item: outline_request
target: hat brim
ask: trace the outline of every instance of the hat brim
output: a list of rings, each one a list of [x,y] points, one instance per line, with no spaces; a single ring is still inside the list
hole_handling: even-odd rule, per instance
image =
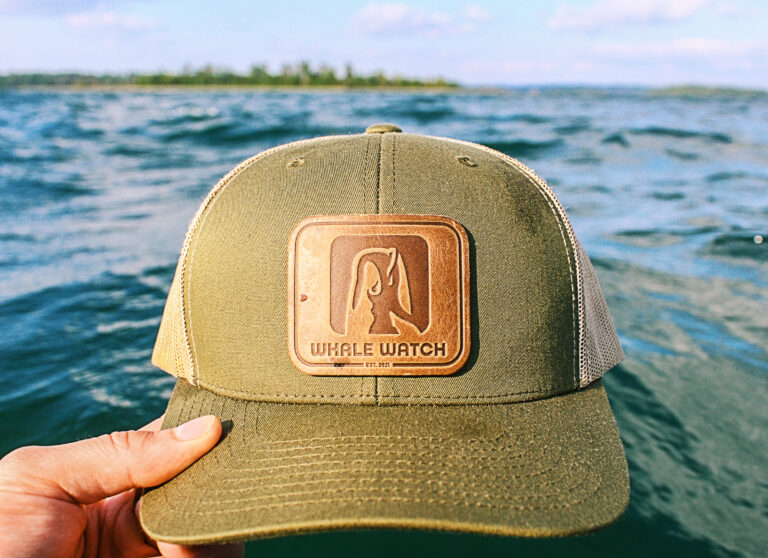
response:
[[[610,524],[622,514],[629,501],[629,484],[625,454],[604,389],[599,381],[587,388],[556,397],[523,403],[461,406],[395,406],[291,404],[244,401],[219,395],[179,380],[170,401],[164,427],[169,428],[199,416],[214,414],[221,419],[228,433],[215,448],[175,478],[143,495],[140,511],[141,523],[148,535],[156,540],[184,544],[203,544],[326,530],[377,527],[440,530],[518,536],[561,536],[588,532]]]

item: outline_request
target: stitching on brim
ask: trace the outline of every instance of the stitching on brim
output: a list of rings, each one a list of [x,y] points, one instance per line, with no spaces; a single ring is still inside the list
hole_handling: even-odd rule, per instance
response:
[[[216,468],[222,467],[229,468],[233,463],[242,462],[242,459],[233,455],[232,450],[234,444],[230,443],[227,448],[229,458],[226,464],[220,461],[218,451],[212,452],[211,456],[215,464]],[[242,406],[242,415],[241,424],[245,424],[245,418],[248,414],[248,408],[252,406],[256,406],[258,415],[258,403],[248,403]],[[477,457],[480,452],[474,450],[473,453],[464,455],[476,456],[477,461],[485,461],[494,460],[493,456],[486,455],[481,458]],[[241,428],[239,436],[240,442],[247,447],[248,442],[245,438],[245,430]],[[559,461],[563,461],[563,445],[558,445],[559,450],[557,455],[554,459]],[[296,469],[296,464],[289,465],[273,465],[272,470],[276,469],[289,468]],[[331,454],[335,457],[346,454],[352,455],[357,454],[364,454],[364,452],[342,452]],[[434,453],[431,448],[425,448],[420,453],[425,455],[429,455]],[[512,458],[519,458],[522,454],[517,453],[505,456],[507,459]],[[358,460],[361,463],[382,463],[385,461]],[[518,478],[522,475],[515,475],[509,474],[506,478]],[[484,450],[501,449],[508,449],[503,447],[495,448],[491,447]],[[514,442],[520,438],[519,433],[516,433]],[[328,454],[328,451],[325,454],[321,453],[315,454],[321,457]],[[311,455],[304,454],[301,458],[305,459]],[[554,464],[544,471],[545,472],[554,468]],[[210,393],[206,393],[204,398],[210,398]],[[202,472],[205,473],[207,469],[202,468]],[[399,454],[399,453],[390,451],[389,453]],[[286,460],[285,456],[282,458],[275,458]],[[253,464],[253,459],[248,461]],[[410,447],[418,447],[411,444]],[[240,469],[237,471],[242,471],[247,469]],[[343,465],[342,461],[337,463]],[[349,462],[355,462],[356,460],[352,460]]]
[[[414,451],[394,450],[365,450],[335,451],[308,453],[297,456],[274,456],[246,459],[232,455],[232,459],[227,462],[227,467],[236,470],[229,465],[238,463],[251,464],[257,464],[275,461],[284,463],[293,460],[321,458],[332,458],[305,464],[291,464],[290,467],[303,466],[314,466],[322,464],[338,464],[343,466],[344,462],[340,458],[353,455],[360,456],[372,455],[376,456],[383,455],[388,456],[428,457],[435,452],[431,449],[426,449],[411,447]],[[480,452],[468,453],[456,453],[452,455],[448,459],[459,461],[480,462],[522,458],[528,453],[503,453],[506,448],[499,448],[494,451],[488,451],[485,455]],[[263,468],[242,467],[237,469],[239,471],[263,470]],[[359,459],[363,463],[381,462],[376,459]],[[425,463],[431,461],[419,459],[418,463]]]
[[[225,464],[218,459],[218,452],[210,455],[218,467],[225,467],[229,471],[241,473],[248,472],[267,471],[271,472],[277,470],[290,469],[294,471],[299,468],[323,465],[368,464],[384,465],[389,463],[394,464],[405,462],[412,466],[417,463],[421,465],[443,464],[447,462],[427,459],[414,459],[414,457],[428,457],[435,452],[428,450],[423,450],[414,452],[396,451],[391,450],[378,452],[352,451],[304,454],[300,456],[277,456],[255,459],[244,459],[234,456],[230,446],[229,451],[229,458]],[[481,455],[468,453],[451,457],[450,462],[454,461],[475,463],[483,467],[497,467],[496,462],[515,460],[520,459],[525,456],[542,458],[541,454],[534,456],[524,452],[516,453],[489,455]],[[408,459],[360,459],[341,460],[340,457],[351,455],[382,455],[394,456],[407,456]],[[276,461],[285,465],[277,465],[258,467],[236,467],[240,463],[246,463],[251,465],[263,463],[268,461]],[[334,458],[304,463],[288,463],[292,460],[307,459],[317,457],[327,457]],[[320,474],[324,472],[334,472],[335,468],[324,471],[311,470],[300,474]],[[526,475],[508,475],[508,478],[522,478],[534,475],[531,473]],[[561,460],[563,453],[562,449],[553,457],[546,457]],[[516,464],[507,462],[504,467],[511,470]],[[551,467],[542,471],[549,471]]]
[[[435,485],[446,487],[441,491],[470,497],[480,495],[476,492],[457,490],[451,490],[451,487],[466,487],[467,483],[457,480],[445,480],[447,476],[445,472],[429,471],[419,471],[419,475],[428,474],[441,474],[443,479],[433,479],[398,477],[354,477],[354,482],[369,483],[386,482],[394,484],[412,484]],[[293,487],[307,487],[318,484],[339,483],[350,483],[350,478],[341,476],[334,478],[325,477],[304,481],[277,483],[271,483],[266,486],[271,490],[280,490]],[[239,494],[250,491],[263,490],[264,486],[250,486],[238,488],[215,488],[215,494]],[[493,478],[497,482],[483,483],[483,488],[507,488],[503,481],[508,480],[509,475],[503,479],[497,477],[473,477],[477,478]],[[522,475],[513,476],[517,479],[528,479],[545,474],[555,469],[551,468]],[[400,472],[408,473],[408,469],[394,470],[360,469],[359,471],[372,473],[381,472],[393,474]],[[563,477],[548,480],[535,484],[537,488],[556,485]],[[280,492],[272,494],[265,494],[258,497],[262,499],[277,498],[292,492]],[[520,501],[529,501],[541,498],[541,494],[532,494],[528,497],[520,497]],[[327,473],[339,473],[346,474],[353,471],[326,470],[328,471],[317,471],[318,476]],[[238,498],[226,502],[250,501],[255,498]],[[254,476],[239,480],[257,480]],[[377,487],[374,489],[382,489],[385,487]]]
[[[324,490],[309,490],[266,494],[249,498],[231,499],[220,503],[228,505],[235,503],[306,494],[325,492]],[[270,485],[269,488],[283,488],[287,486],[309,487],[316,484],[323,484],[329,482],[337,482],[350,479],[333,479],[320,478],[308,481]],[[519,479],[542,475],[555,470],[556,463],[552,463],[550,467],[527,475],[512,475],[498,480]],[[538,489],[545,486],[556,485],[567,476],[570,468],[563,468],[562,474],[555,478],[543,481],[534,486]],[[331,492],[384,490],[384,487],[378,486],[373,482],[371,486],[332,490]],[[487,490],[484,494],[476,492],[451,490],[447,489],[434,490],[438,493],[461,494],[465,496],[487,496]],[[424,479],[410,478],[393,478],[391,482],[403,484],[414,484],[422,485],[426,483]],[[586,482],[587,477],[583,475],[573,475],[574,478],[579,478],[578,482],[568,487],[564,492],[572,492]],[[539,493],[532,493],[524,497],[516,498],[521,501],[533,501],[539,499],[543,499]],[[466,482],[444,481],[431,483],[457,487],[465,486]],[[233,493],[241,491],[240,489],[214,489],[213,493]],[[188,501],[204,502],[210,500],[206,498],[187,498]],[[561,453],[557,459],[557,465],[563,461]],[[197,488],[201,484],[193,480],[191,484]],[[255,490],[261,487],[253,486],[244,490]],[[331,470],[327,472],[340,473],[344,471]],[[492,483],[494,487],[499,487],[497,483]],[[365,479],[353,479],[358,482]],[[583,461],[578,463],[583,466]],[[322,474],[323,470],[317,473]]]
[[[219,458],[219,452],[215,451],[211,454],[213,470],[224,468],[240,473],[250,471],[274,470],[290,468],[296,470],[297,464],[276,465],[264,468],[247,468],[232,469],[231,464],[244,461],[232,453],[233,444],[228,444],[228,450],[229,458],[226,463],[222,463]],[[549,467],[526,474],[506,474],[504,479],[513,479],[528,478],[541,475],[555,469],[556,464],[565,462],[564,445],[558,445],[559,450],[556,456],[549,456]],[[324,465],[352,463],[367,464],[381,464],[389,462],[397,463],[402,460],[364,460],[360,459],[347,461],[329,460],[306,464],[311,466],[320,464]],[[476,452],[464,455],[470,457],[469,462],[477,461],[479,466],[488,467],[487,463],[483,466],[482,461],[497,460],[492,456],[486,456],[478,457]],[[330,469],[326,471],[310,471],[305,474],[321,475],[326,472],[341,472],[337,469]],[[332,456],[365,454],[363,452],[353,452],[332,453]],[[212,468],[200,467],[200,472],[210,478],[209,472]],[[498,459],[507,458],[519,458],[522,454],[512,454],[505,456],[499,456]],[[305,454],[299,457],[305,460],[313,455],[322,456],[327,454],[318,453],[316,454]],[[418,452],[423,455],[429,455],[435,453],[428,448]],[[243,430],[241,429],[240,443],[246,444]],[[266,460],[279,460],[288,461],[284,457],[266,458]],[[378,453],[393,453],[397,455],[410,455],[411,457],[416,454],[403,454],[390,451]],[[542,486],[555,483],[551,480],[538,484]],[[197,487],[201,485],[193,477],[192,484]],[[265,460],[246,460],[250,463],[260,462]],[[558,480],[563,478],[568,470],[564,468],[563,473]],[[246,404],[243,408],[243,416],[246,414]],[[311,482],[322,482],[322,478]],[[583,465],[583,461],[577,461],[578,464]],[[526,499],[534,499],[533,495]],[[307,483],[294,483],[300,485]]]
[[[370,454],[370,452],[360,451],[325,452],[289,457],[284,456],[270,457],[255,460],[251,459],[244,460],[232,453],[233,444],[229,444],[228,450],[229,458],[225,464],[219,460],[219,452],[213,452],[211,456],[217,467],[225,467],[239,472],[248,471],[254,471],[267,469],[271,471],[289,468],[294,470],[298,467],[335,464],[344,465],[345,461],[339,461],[338,457],[346,455],[363,455]],[[530,452],[496,455],[479,455],[483,452],[474,451],[459,456],[461,461],[475,462],[486,462],[485,466],[493,466],[486,463],[489,462],[513,459],[517,459]],[[249,464],[259,463],[271,460],[286,461],[299,458],[305,460],[311,457],[332,457],[337,459],[320,461],[303,464],[288,464],[257,468],[249,467],[234,469],[233,464],[245,462]],[[390,450],[374,452],[376,454],[406,455],[410,458],[407,462],[414,463],[413,457],[417,455],[429,456],[434,454],[433,450],[422,446],[418,452],[407,453]],[[383,460],[357,459],[347,461],[346,463],[374,464],[395,463],[403,460],[393,459]],[[487,453],[494,453],[487,450],[502,451],[514,446],[496,448],[486,448]],[[562,444],[555,459],[562,460],[563,454]],[[417,446],[410,445],[404,447],[416,450]],[[419,463],[433,463],[428,460],[423,460]],[[521,475],[507,475],[511,478],[516,478]],[[247,443],[241,435],[240,442]]]
[[[254,510],[279,508],[283,507],[325,502],[329,503],[347,501],[353,502],[364,500],[383,502],[408,502],[447,505],[461,505],[496,509],[541,510],[565,509],[584,501],[595,493],[602,486],[600,473],[596,471],[599,480],[592,485],[593,489],[580,497],[564,503],[547,506],[533,506],[506,504],[496,504],[485,502],[457,500],[459,499],[444,500],[436,498],[411,498],[391,495],[387,496],[372,497],[358,496],[350,498],[332,498],[308,500],[297,502],[285,502],[223,510],[213,510],[209,508],[204,511],[198,511],[176,508],[168,498],[168,490],[160,489],[168,508],[176,515],[186,516],[237,513]],[[373,485],[366,487],[352,487],[343,489],[327,490],[317,490],[272,495],[268,497],[284,497],[313,494],[335,494],[368,492],[376,490],[387,490],[386,487]],[[585,483],[586,477],[580,477],[580,481],[559,494],[574,492]],[[229,506],[239,502],[253,502],[256,498],[245,499],[221,502]],[[210,502],[206,500],[197,500],[184,497],[186,502]],[[398,488],[402,492],[417,492],[419,491],[407,488]],[[455,494],[455,491],[444,491],[435,491],[439,494]],[[482,496],[482,493],[465,493],[465,495]],[[535,499],[536,495],[523,499],[529,501]]]
[[[303,438],[275,440],[263,440],[267,444],[291,444],[299,442],[312,442],[327,441],[334,444],[340,440],[368,440],[366,439],[379,440],[393,439],[396,440],[429,440],[437,442],[457,442],[461,444],[489,444],[502,437],[492,439],[470,438],[446,437],[429,436],[403,435],[347,435],[349,436]],[[394,445],[397,442],[390,442]]]
[[[347,474],[357,472],[373,472],[408,473],[414,470],[412,466],[416,460],[410,459],[410,455],[403,453],[409,458],[399,459],[372,460],[358,459],[343,461],[320,461],[313,463],[303,463],[271,466],[247,468],[227,468],[228,472],[236,473],[254,473],[265,472],[269,473],[269,478],[280,477],[290,477],[331,473]],[[408,465],[400,469],[395,467],[383,468],[366,467],[347,469],[324,469],[296,470],[303,467],[310,467],[318,465],[337,465],[335,464],[372,465]],[[487,456],[483,461],[500,462],[498,463],[482,463],[482,468],[495,469],[502,468],[509,471],[514,464],[505,463],[511,458],[513,459],[521,456],[504,456]],[[433,469],[419,469],[419,473],[449,476],[453,473],[464,473],[449,468],[441,470]],[[522,475],[508,475],[504,478],[525,478],[542,474],[550,469],[539,470]],[[417,462],[421,465],[432,466],[439,465],[445,465],[445,461],[426,460]],[[241,483],[245,477],[228,477],[222,481]],[[477,473],[472,478],[497,478],[499,475],[486,475]],[[290,469],[290,471],[283,473],[279,471]],[[254,478],[254,475],[248,475],[248,479]],[[461,461],[468,461],[468,459],[461,459]]]
[[[251,464],[260,463],[269,460],[279,460],[283,462],[288,462],[286,458],[275,457],[255,460],[244,460],[233,456],[231,446],[229,452],[229,458],[226,463],[222,463],[217,453],[212,454],[214,469],[226,468],[228,472],[237,473],[252,473],[267,471],[272,476],[274,471],[280,471],[286,469],[291,469],[291,473],[283,474],[278,472],[275,476],[321,475],[327,473],[347,474],[351,470],[342,468],[321,470],[297,471],[298,468],[305,467],[352,464],[357,465],[372,465],[401,464],[406,463],[412,466],[403,472],[413,471],[413,464],[416,462],[422,465],[445,464],[445,461],[427,460],[415,460],[411,458],[416,455],[429,455],[429,451],[413,453],[381,452],[397,455],[405,455],[410,459],[355,459],[344,461],[336,459],[332,460],[317,461],[309,463],[288,463],[281,465],[258,467],[232,467],[235,463],[246,461]],[[472,454],[466,454],[458,461],[467,461],[478,465],[484,468],[498,468],[503,466],[507,472],[517,464],[505,464],[487,463],[497,461],[508,461],[512,459],[520,459],[524,454],[514,454],[495,456],[481,456],[474,460]],[[554,469],[554,465],[546,468],[524,474],[506,474],[505,479],[517,479],[540,475]],[[362,452],[343,452],[333,456],[365,454]],[[563,461],[563,449],[552,459]],[[433,471],[437,474],[449,475],[452,470]],[[300,457],[305,458],[326,455],[324,454],[311,454]],[[244,479],[231,477],[224,480],[234,480],[238,482]],[[372,468],[360,469],[368,472]],[[496,478],[487,474],[483,477]],[[203,468],[202,472],[207,472],[207,468]]]

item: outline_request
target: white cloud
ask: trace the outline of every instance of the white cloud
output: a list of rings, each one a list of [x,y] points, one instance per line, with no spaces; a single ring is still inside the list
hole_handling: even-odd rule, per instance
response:
[[[683,38],[670,41],[643,43],[608,43],[600,44],[595,47],[596,53],[605,58],[618,58],[624,60],[654,60],[665,59],[669,60],[682,58],[715,60],[719,59],[751,57],[765,50],[765,45],[754,41],[746,40],[727,40],[703,38]]]
[[[406,35],[410,34],[432,36],[451,35],[469,33],[477,30],[479,23],[491,20],[491,14],[481,6],[475,5],[468,5],[461,13],[452,14],[436,11],[430,11],[423,8],[411,7],[403,3],[373,3],[365,6],[353,16],[352,22],[353,29],[364,34],[379,35]]]
[[[741,2],[733,0],[723,0],[713,6],[713,10],[716,16],[727,18],[759,18],[765,16],[757,6],[749,6]]]
[[[595,57],[613,65],[638,69],[644,68],[666,73],[669,81],[683,81],[687,75],[700,74],[699,81],[712,81],[714,77],[722,73],[747,72],[754,74],[765,75],[764,69],[768,66],[768,42],[752,40],[728,40],[704,38],[682,38],[677,40],[642,43],[606,43],[595,45],[593,53]],[[678,77],[673,77],[672,72]],[[750,78],[759,77],[755,75]]]
[[[489,12],[483,7],[479,5],[470,5],[465,8],[464,13],[464,17],[472,21],[480,22],[489,21],[492,17],[491,13]]]
[[[713,0],[603,0],[586,6],[570,6],[560,5],[549,22],[551,28],[563,30],[570,30],[593,31],[624,26],[683,21],[694,16]]]
[[[153,29],[158,26],[158,20],[151,18],[121,14],[113,12],[99,11],[94,12],[86,12],[67,15],[65,21],[70,27],[81,29],[110,30],[137,31],[143,31]]]
[[[91,9],[104,3],[104,0],[0,0],[0,13],[30,14],[51,16],[66,13],[80,12]]]

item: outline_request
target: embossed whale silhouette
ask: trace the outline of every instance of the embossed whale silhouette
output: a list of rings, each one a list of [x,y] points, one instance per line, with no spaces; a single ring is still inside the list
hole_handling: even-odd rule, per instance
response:
[[[393,248],[371,248],[360,252],[355,259],[355,279],[352,291],[352,310],[357,310],[366,284],[366,274],[376,273],[375,281],[366,294],[372,305],[371,312],[373,319],[368,334],[400,334],[393,321],[393,315],[410,323],[423,332],[428,324],[428,314],[412,312],[414,302],[411,298],[408,276],[403,260],[397,249]]]
[[[416,330],[410,333],[423,335],[430,325],[430,288],[429,253],[427,244],[422,237],[412,235],[368,235],[359,237],[343,236],[333,241],[331,257],[331,291],[330,318],[331,326],[336,333],[356,335],[393,335],[409,333],[403,330],[405,321]],[[364,329],[360,330],[362,313],[369,309],[373,320],[364,322]]]

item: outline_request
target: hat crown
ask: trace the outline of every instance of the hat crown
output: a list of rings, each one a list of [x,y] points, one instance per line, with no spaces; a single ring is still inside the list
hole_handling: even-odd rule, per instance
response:
[[[239,165],[212,190],[190,226],[159,332],[152,361],[165,370],[215,392],[239,398],[265,401],[388,404],[499,403],[541,398],[574,390],[596,379],[621,360],[623,356],[595,274],[554,194],[533,172],[511,158],[481,146],[453,140],[396,133],[317,138],[269,150]],[[357,376],[312,377],[301,373],[289,358],[286,301],[289,238],[297,224],[310,216],[354,214],[439,215],[455,220],[466,230],[469,241],[469,312],[471,348],[466,364],[452,375],[427,377]]]

